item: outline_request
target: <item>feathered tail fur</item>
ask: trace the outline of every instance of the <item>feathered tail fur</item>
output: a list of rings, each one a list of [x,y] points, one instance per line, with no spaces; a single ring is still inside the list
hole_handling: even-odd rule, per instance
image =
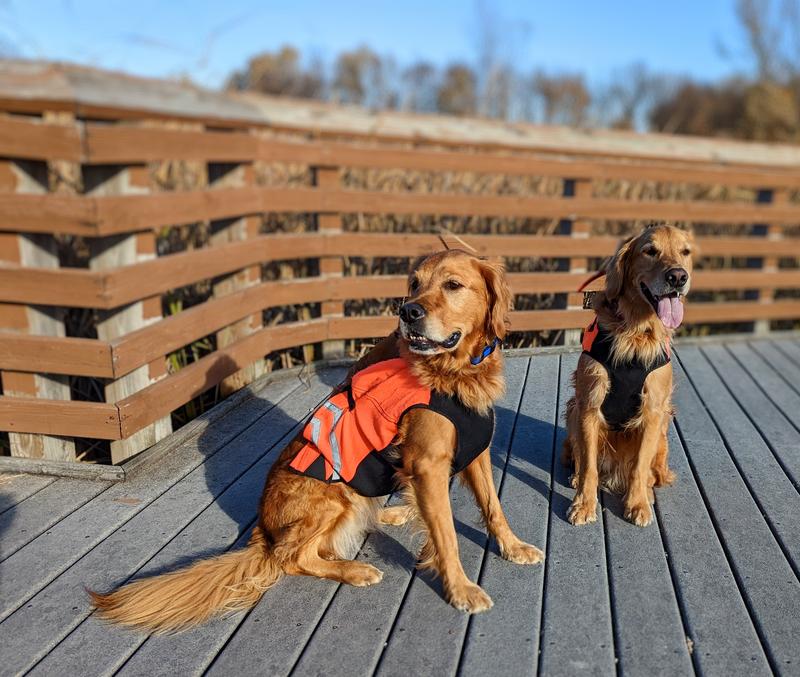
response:
[[[133,582],[105,595],[89,591],[93,603],[102,618],[113,622],[161,633],[185,629],[202,623],[218,613],[247,609],[255,605],[265,591],[280,579],[283,573],[268,551],[261,529],[256,526],[246,548],[201,561],[177,571]]]

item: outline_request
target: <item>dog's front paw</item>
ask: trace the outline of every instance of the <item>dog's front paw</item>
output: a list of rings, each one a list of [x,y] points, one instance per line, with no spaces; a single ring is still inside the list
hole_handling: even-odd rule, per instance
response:
[[[365,587],[379,583],[383,577],[383,572],[375,567],[369,564],[361,562],[349,562],[344,578],[345,582],[356,587]]]
[[[450,587],[447,591],[447,598],[450,604],[456,608],[471,614],[485,611],[493,607],[493,602],[486,592],[479,586],[470,582],[465,583]]]
[[[539,549],[534,546],[520,541],[518,541],[508,546],[500,545],[501,553],[504,559],[519,564],[535,564],[543,561],[544,557],[544,553]]]
[[[586,500],[576,497],[573,501],[568,511],[567,516],[569,522],[574,525],[582,525],[591,522],[595,522],[597,519],[596,509],[597,503],[596,499],[590,499]]]
[[[626,506],[624,517],[637,526],[644,527],[650,524],[653,519],[653,514],[651,506],[647,503]]]

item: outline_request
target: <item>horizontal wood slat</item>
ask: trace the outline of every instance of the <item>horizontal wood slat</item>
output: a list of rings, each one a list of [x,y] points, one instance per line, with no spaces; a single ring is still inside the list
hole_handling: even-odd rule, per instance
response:
[[[46,232],[96,236],[111,235],[267,212],[319,213],[429,214],[434,215],[588,219],[663,220],[710,223],[795,225],[800,223],[800,206],[789,202],[781,204],[718,203],[703,201],[632,201],[596,198],[573,198],[405,193],[315,188],[245,187],[239,188],[159,193],[144,195],[88,197],[80,196],[9,194],[0,196],[0,229],[18,232]]]
[[[104,309],[110,309],[262,262],[331,256],[367,257],[396,256],[412,257],[441,249],[441,242],[436,235],[418,234],[347,233],[328,235],[307,233],[294,235],[267,235],[210,249],[191,250],[108,271],[69,269],[56,270],[0,266],[0,301]],[[605,257],[615,252],[619,240],[609,237],[573,238],[561,236],[471,235],[465,239],[479,254],[487,256],[563,258],[572,256]],[[781,257],[800,257],[800,238],[777,240],[762,238],[713,238],[697,238],[704,256],[739,257],[770,256]],[[742,289],[796,286],[797,273],[790,270],[767,273],[751,270],[713,271],[706,288]],[[580,283],[578,277],[558,277],[566,274],[537,273],[517,278],[525,288],[517,287],[517,293],[543,293],[573,291]],[[344,278],[331,283],[332,298],[323,300],[342,300],[353,297],[352,289],[360,284],[357,278]],[[373,295],[393,295],[387,281],[377,280]],[[698,284],[712,271],[697,271]]]
[[[168,414],[178,407],[207,390],[269,352],[293,346],[319,342],[327,339],[327,320],[316,320],[307,322],[265,327],[189,365],[178,372],[163,379],[119,402],[122,434],[127,437],[149,424]]]
[[[0,396],[0,430],[21,433],[42,433],[52,435],[112,440],[121,439],[121,432],[118,409],[115,405],[102,403],[67,401]]]
[[[83,156],[79,131],[76,126],[56,125],[19,117],[0,117],[0,157],[19,159],[58,159],[79,162]]]
[[[113,377],[113,372],[111,346],[105,342],[94,339],[63,337],[36,336],[17,334],[0,333],[0,369],[4,370],[101,377]]]
[[[280,141],[238,132],[191,131],[123,126],[88,124],[86,130],[86,163],[132,163],[176,159],[224,162],[239,162],[259,160],[309,165],[420,171],[470,172],[597,179],[619,179],[764,187],[793,187],[800,181],[800,173],[787,170],[748,169],[739,167],[671,162],[626,162],[610,159],[576,159],[572,157],[551,157],[532,155],[505,155],[482,152],[461,152],[369,146],[330,142],[304,143]]]

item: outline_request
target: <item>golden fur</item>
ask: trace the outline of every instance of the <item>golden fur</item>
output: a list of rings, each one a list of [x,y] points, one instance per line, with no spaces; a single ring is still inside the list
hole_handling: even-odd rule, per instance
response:
[[[572,525],[596,521],[598,482],[616,493],[624,494],[625,517],[641,527],[652,522],[653,487],[671,483],[675,477],[668,467],[667,427],[672,413],[672,367],[670,363],[650,372],[645,382],[641,408],[621,431],[609,430],[600,409],[611,385],[605,367],[583,353],[573,377],[575,394],[567,406],[567,437],[564,444],[563,461],[568,464],[574,462],[573,487],[578,490],[567,515]],[[673,332],[666,328],[640,290],[640,282],[652,289],[662,283],[667,270],[681,267],[691,274],[694,243],[690,233],[667,225],[649,227],[621,246],[607,267],[606,286],[594,299],[594,308],[600,324],[613,335],[612,361],[625,361],[637,357],[651,366],[666,347]]]
[[[330,484],[290,472],[288,465],[305,442],[299,435],[285,448],[269,472],[260,505],[258,522],[246,548],[196,563],[182,570],[134,582],[108,594],[89,593],[102,618],[160,633],[198,625],[217,613],[251,607],[283,574],[319,576],[362,587],[380,582],[383,572],[365,562],[351,561],[367,530],[373,527],[381,507],[376,499],[362,497],[342,482]],[[498,349],[477,366],[469,360],[496,337],[503,339],[512,299],[502,267],[460,251],[450,251],[427,257],[411,273],[409,300],[425,308],[425,321],[416,324],[416,330],[441,342],[443,337],[460,332],[458,344],[420,354],[403,335],[408,329],[401,320],[401,334],[387,337],[353,367],[350,375],[370,364],[399,354],[405,357],[422,383],[443,393],[454,394],[476,412],[485,412],[504,392],[502,355]],[[491,608],[492,601],[481,588],[468,579],[460,562],[448,491],[449,477],[456,440],[455,428],[445,418],[425,409],[414,409],[403,417],[396,440],[401,466],[397,476],[409,503],[384,510],[379,521],[398,525],[415,516],[426,535],[419,564],[432,568],[442,577],[445,595],[453,606],[472,613]],[[462,477],[473,492],[487,526],[505,558],[518,563],[536,563],[544,558],[540,550],[519,540],[507,524],[493,482],[488,448],[462,472]]]

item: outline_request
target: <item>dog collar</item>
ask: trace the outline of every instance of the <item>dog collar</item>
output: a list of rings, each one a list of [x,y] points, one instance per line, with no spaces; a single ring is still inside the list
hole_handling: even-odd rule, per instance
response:
[[[484,360],[491,354],[493,353],[497,346],[501,343],[500,339],[496,337],[492,342],[483,348],[480,355],[470,358],[471,365],[478,365]]]

